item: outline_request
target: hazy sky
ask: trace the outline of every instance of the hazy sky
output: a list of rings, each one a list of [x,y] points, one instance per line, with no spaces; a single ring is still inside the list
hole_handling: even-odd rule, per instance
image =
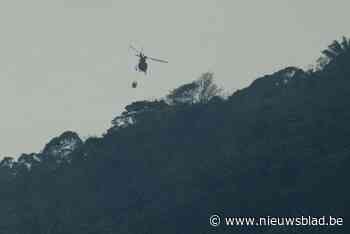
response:
[[[124,106],[136,100],[162,97],[170,90],[182,84],[195,79],[202,73],[208,71],[214,72],[218,84],[229,90],[234,90],[248,85],[254,79],[262,75],[274,72],[288,65],[303,66],[314,63],[321,51],[333,40],[345,35],[349,36],[350,4],[348,0],[323,1],[317,0],[178,0],[174,1],[166,0],[30,0],[0,0],[0,105],[1,109],[0,126],[0,156],[17,156],[21,153],[37,152],[53,137],[67,130],[77,131],[82,137],[102,134],[110,125],[110,121],[123,110]],[[169,64],[150,63],[150,75],[146,77],[133,69],[137,61],[128,48],[131,42],[135,47],[143,47],[145,53],[151,56],[169,60]],[[136,90],[130,87],[133,80],[139,80],[139,86]]]

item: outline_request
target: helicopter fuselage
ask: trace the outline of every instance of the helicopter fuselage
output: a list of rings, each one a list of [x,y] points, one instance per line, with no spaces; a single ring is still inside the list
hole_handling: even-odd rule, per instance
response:
[[[131,46],[130,47],[130,48],[139,53],[135,55],[138,57],[139,57],[139,61],[137,65],[136,67],[135,65],[135,70],[138,71],[145,72],[143,73],[147,74],[148,65],[147,63],[147,59],[158,62],[167,63],[169,63],[165,60],[158,59],[151,57],[147,57],[149,56],[144,55],[142,51],[138,51],[138,50]]]
[[[146,61],[147,57],[146,56],[142,56],[141,54],[139,62],[138,67],[139,70],[145,73],[147,72],[147,69],[148,65]]]

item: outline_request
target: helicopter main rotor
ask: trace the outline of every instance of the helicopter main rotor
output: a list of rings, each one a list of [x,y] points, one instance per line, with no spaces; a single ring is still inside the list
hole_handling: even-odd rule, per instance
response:
[[[145,55],[142,51],[143,50],[139,50],[134,47],[131,45],[130,44],[130,48],[136,52],[138,53],[135,56],[142,58],[143,57],[145,59],[149,59],[153,61],[164,63],[168,63],[168,61],[164,60],[151,57]]]

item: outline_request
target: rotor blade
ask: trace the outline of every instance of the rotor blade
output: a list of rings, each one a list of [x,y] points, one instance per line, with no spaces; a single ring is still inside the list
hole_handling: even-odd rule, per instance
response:
[[[147,57],[147,58],[152,60],[155,61],[164,63],[168,63],[168,61],[154,58],[150,57]]]
[[[129,48],[137,52],[138,53],[140,53],[140,51],[131,45],[130,44]]]

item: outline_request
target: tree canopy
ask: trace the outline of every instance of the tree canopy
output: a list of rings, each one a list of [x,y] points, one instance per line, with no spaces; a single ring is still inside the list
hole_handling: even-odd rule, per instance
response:
[[[41,152],[22,155],[18,158],[4,157],[0,164],[0,234],[73,234],[152,233],[251,233],[349,233],[349,227],[346,222],[349,216],[348,202],[350,194],[348,183],[350,155],[349,95],[350,91],[350,58],[341,54],[321,71],[309,73],[294,67],[289,67],[275,73],[258,78],[249,86],[232,94],[228,99],[219,98],[220,89],[213,83],[213,73],[205,73],[198,79],[170,92],[165,100],[139,101],[126,106],[124,112],[113,120],[111,128],[102,137],[91,137],[83,142],[76,133],[68,131],[49,141]],[[288,226],[242,227],[210,226],[209,217],[215,213],[223,217],[298,217],[303,216],[344,218],[345,226]],[[125,121],[129,122],[120,125],[119,121]]]

